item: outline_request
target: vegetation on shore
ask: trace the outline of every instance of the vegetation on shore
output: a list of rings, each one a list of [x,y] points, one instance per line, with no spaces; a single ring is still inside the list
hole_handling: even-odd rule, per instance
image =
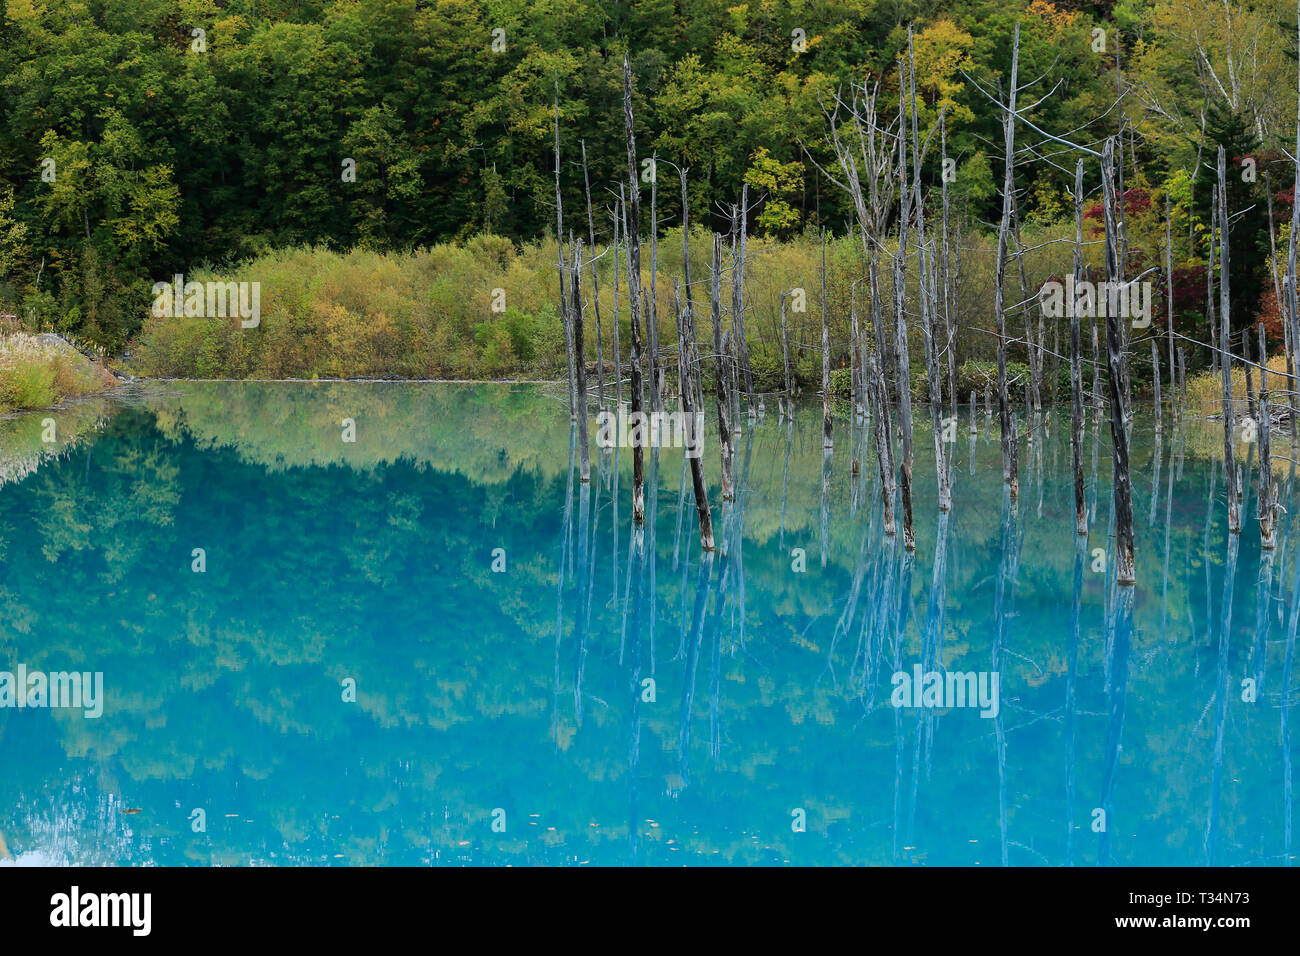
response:
[[[118,381],[102,367],[86,358],[65,341],[53,336],[39,337],[20,332],[0,336],[0,412],[50,407],[62,401],[103,391],[115,386]]]
[[[419,3],[414,0],[313,0],[303,3],[14,0],[0,13],[0,311],[119,353],[143,330],[142,364],[181,375],[555,375],[563,334],[556,312],[552,117],[558,105],[565,228],[586,233],[585,188],[589,180],[597,250],[612,240],[608,208],[627,176],[621,112],[623,51],[629,52],[642,161],[659,159],[660,321],[669,307],[672,242],[661,228],[683,220],[674,164],[689,167],[689,217],[705,231],[729,231],[728,208],[748,186],[750,243],[789,243],[746,273],[760,339],[750,353],[773,369],[772,297],[757,286],[815,288],[811,235],[822,229],[843,238],[855,221],[828,136],[827,113],[850,81],[878,84],[882,104],[898,99],[897,60],[914,34],[919,126],[930,146],[918,170],[926,194],[948,182],[964,274],[991,273],[1001,177],[1001,116],[985,94],[1007,83],[1015,29],[1023,77],[1050,74],[1058,88],[1024,113],[1042,131],[1125,129],[1125,215],[1131,276],[1162,260],[1164,201],[1171,201],[1177,321],[1202,322],[1213,174],[1205,162],[1223,144],[1229,159],[1233,326],[1270,313],[1270,201],[1277,248],[1284,251],[1292,204],[1290,143],[1293,7],[1283,2],[958,0],[935,9],[852,1],[826,6],[703,2],[676,8],[668,31],[660,4],[603,1],[535,10],[519,0]],[[237,338],[219,324],[162,327],[148,319],[151,286],[179,274],[246,277],[278,305],[262,331]],[[1029,249],[1036,230],[1072,237],[1071,169],[1045,161],[1019,169],[1017,214]],[[967,284],[960,360],[992,358],[987,276]],[[841,254],[832,323],[845,327],[849,265]],[[485,295],[506,287],[508,310],[491,314]],[[1029,273],[1031,284],[1068,269],[1068,260]],[[1096,225],[1097,185],[1090,177],[1085,202]],[[1208,361],[1208,352],[1191,350],[1189,372]],[[801,347],[795,375],[817,358]],[[943,150],[934,135],[941,113],[946,127]],[[1025,149],[1051,148],[1030,134]]]
[[[268,253],[228,271],[198,270],[186,279],[261,282],[260,326],[244,329],[239,319],[146,317],[125,366],[144,377],[265,379],[374,377],[490,379],[504,377],[558,379],[566,377],[565,333],[558,311],[559,295],[554,238],[517,243],[503,236],[481,235],[461,243],[446,243],[408,253],[302,247]],[[820,237],[811,231],[785,240],[751,237],[745,279],[749,354],[759,390],[778,390],[783,384],[779,307],[781,293],[803,289],[802,302],[790,299],[787,312],[794,380],[807,389],[820,387]],[[995,340],[991,310],[995,236],[964,235],[962,269],[954,288],[959,395],[993,382]],[[871,302],[858,235],[827,238],[826,304],[834,369],[846,369],[850,361],[850,314],[854,306],[869,335]],[[1073,225],[1025,225],[1023,235],[1028,292],[1071,269],[1072,248],[1050,240],[1072,235]],[[663,229],[658,244],[656,298],[661,343],[676,342],[672,282],[684,279],[681,228]],[[607,251],[597,261],[601,340],[608,390],[613,388],[614,257]],[[1188,335],[1205,337],[1202,277],[1175,288],[1176,328]],[[630,339],[625,250],[620,249],[618,305],[619,341],[626,375]],[[707,276],[712,236],[693,228],[689,242],[692,277]],[[1155,242],[1162,227],[1156,218],[1131,215],[1132,246]],[[587,283],[585,357],[589,364],[597,361],[594,297]],[[1068,320],[1047,320],[1047,347],[1064,355],[1068,341]],[[1130,361],[1136,385],[1150,381],[1149,350],[1138,347]],[[925,395],[920,329],[913,329],[913,385]],[[692,296],[701,315],[699,335],[708,341],[707,289],[697,284]],[[1060,397],[1067,393],[1069,364],[1048,362]],[[1157,288],[1152,300],[1153,332],[1163,331],[1163,291]],[[887,310],[892,299],[892,274],[883,270],[879,292]],[[1028,361],[1023,340],[1008,345],[1011,363]],[[1084,260],[1100,270],[1101,247],[1089,246]],[[919,309],[914,282],[905,288],[910,308]],[[648,256],[642,255],[643,288],[651,285]],[[1092,343],[1085,323],[1085,353]]]

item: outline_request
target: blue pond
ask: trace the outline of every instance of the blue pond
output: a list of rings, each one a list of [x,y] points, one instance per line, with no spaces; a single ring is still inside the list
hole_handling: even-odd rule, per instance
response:
[[[221,865],[547,864],[722,865],[1279,865],[1291,862],[1289,693],[1298,546],[1291,466],[1281,461],[1278,548],[1260,551],[1254,445],[1238,444],[1246,485],[1239,543],[1228,534],[1220,431],[1203,421],[1155,431],[1149,411],[1138,415],[1131,436],[1138,586],[1114,587],[1109,423],[1089,414],[1082,447],[1091,525],[1086,541],[1075,536],[1067,408],[1021,446],[1019,500],[1005,494],[996,424],[963,415],[952,444],[953,508],[939,515],[930,421],[917,407],[914,554],[884,532],[876,456],[841,416],[829,458],[822,451],[820,407],[802,407],[791,427],[769,416],[736,439],[737,501],[720,501],[717,434],[707,431],[703,457],[719,551],[703,557],[681,449],[648,453],[645,529],[632,527],[630,449],[593,455],[591,484],[578,482],[567,404],[552,387],[514,385],[171,383],[0,423],[0,672],[102,674],[101,716],[73,707],[0,707],[0,864]],[[896,707],[894,674],[919,671],[997,680],[996,706]]]

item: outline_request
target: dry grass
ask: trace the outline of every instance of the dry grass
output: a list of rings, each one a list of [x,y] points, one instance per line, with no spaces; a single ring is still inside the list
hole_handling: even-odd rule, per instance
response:
[[[17,410],[49,407],[67,399],[106,390],[117,383],[112,375],[65,344],[47,340],[43,341],[29,334],[19,332],[0,336],[0,410]]]
[[[1189,378],[1187,382],[1187,413],[1205,416],[1220,414],[1222,409],[1222,379],[1211,371],[1204,371]],[[1292,387],[1286,374],[1286,361],[1284,355],[1278,354],[1267,361],[1264,388],[1282,392]],[[1237,365],[1231,372],[1231,386],[1234,399],[1245,400],[1247,393],[1244,369]],[[1257,394],[1260,388],[1260,370],[1254,370],[1254,384]],[[1283,402],[1284,398],[1280,393],[1276,399]]]

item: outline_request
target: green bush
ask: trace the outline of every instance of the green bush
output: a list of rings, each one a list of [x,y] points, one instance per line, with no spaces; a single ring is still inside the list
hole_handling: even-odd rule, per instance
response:
[[[11,367],[0,367],[0,403],[6,407],[19,409],[48,407],[59,400],[54,386],[56,371],[52,364],[19,364]]]

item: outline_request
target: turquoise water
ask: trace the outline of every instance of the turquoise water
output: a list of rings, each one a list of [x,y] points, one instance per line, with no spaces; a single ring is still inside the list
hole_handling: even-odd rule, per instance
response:
[[[831,458],[822,457],[819,409],[804,407],[789,430],[771,417],[737,438],[738,502],[720,508],[716,435],[707,433],[704,456],[720,553],[703,562],[680,449],[647,460],[649,523],[637,537],[630,526],[631,452],[594,456],[591,486],[577,482],[566,404],[556,392],[535,385],[164,384],[56,413],[57,442],[41,442],[44,413],[0,421],[0,670],[102,672],[103,716],[67,708],[0,709],[0,833],[16,861],[125,864],[886,864],[909,865],[1280,864],[1290,861],[1283,698],[1297,537],[1284,514],[1275,556],[1261,560],[1249,459],[1244,528],[1233,563],[1213,425],[1155,434],[1149,415],[1139,415],[1132,436],[1138,579],[1131,626],[1109,629],[1107,556],[1111,510],[1108,424],[1085,431],[1083,467],[1094,512],[1089,540],[1075,544],[1068,430],[1061,418],[1021,454],[1020,501],[1005,498],[996,425],[971,437],[964,412],[953,446],[954,508],[938,517],[930,426],[917,408],[914,556],[882,533],[875,455],[857,452],[842,418]],[[891,675],[938,662],[949,672],[998,673],[999,710],[894,708]],[[1278,472],[1283,506],[1291,504],[1289,472]]]

